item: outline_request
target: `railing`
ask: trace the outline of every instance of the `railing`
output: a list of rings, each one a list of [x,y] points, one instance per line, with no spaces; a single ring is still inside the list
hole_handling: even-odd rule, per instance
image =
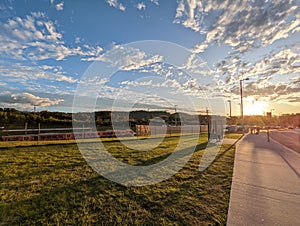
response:
[[[10,135],[6,134],[1,136],[1,141],[32,141],[53,140],[65,140],[80,139],[103,138],[120,137],[133,136],[136,134],[131,130],[118,130],[114,131],[110,130],[104,131],[94,131],[90,128],[48,128],[46,129],[26,129],[8,130],[4,130],[1,132],[8,133],[18,133],[22,132],[25,134],[14,134]],[[57,133],[53,133],[53,131],[71,131],[69,132]],[[26,132],[38,132],[34,134],[33,133],[29,134]],[[40,133],[42,130],[44,133]],[[49,131],[46,134],[45,131]]]

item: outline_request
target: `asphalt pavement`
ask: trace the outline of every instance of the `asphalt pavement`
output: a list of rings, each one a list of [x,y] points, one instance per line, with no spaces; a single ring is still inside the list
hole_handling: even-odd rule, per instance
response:
[[[292,130],[274,130],[270,131],[270,136],[273,140],[278,142],[291,149],[299,153],[300,155],[300,130],[298,129],[294,129]]]
[[[249,134],[237,143],[230,200],[227,224],[230,225],[300,225],[300,154],[282,145],[274,140],[267,141],[267,134],[265,132],[258,134]]]

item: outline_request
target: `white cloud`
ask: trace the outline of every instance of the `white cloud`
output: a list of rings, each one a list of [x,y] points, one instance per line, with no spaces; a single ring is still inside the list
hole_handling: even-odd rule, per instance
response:
[[[220,62],[217,66],[215,73],[220,75],[221,82],[220,86],[228,96],[234,99],[239,97],[239,80],[248,77],[250,80],[244,83],[244,93],[245,97],[249,96],[262,98],[266,101],[277,101],[283,103],[293,102],[295,104],[299,98],[295,98],[295,96],[300,96],[300,75],[300,42],[288,48],[285,46],[282,47],[283,49],[276,52],[273,52],[266,55],[261,59],[253,63],[243,61],[242,59],[235,57],[231,57],[224,61]]]
[[[113,66],[117,67],[120,70],[136,70],[146,66],[149,65],[159,62],[163,62],[163,57],[158,55],[148,55],[144,52],[140,50],[135,48],[117,45],[115,45],[112,49],[104,54],[94,58],[87,58],[83,60],[90,61],[100,61],[109,63]]]
[[[3,64],[0,65],[0,73],[3,78],[5,78],[6,82],[17,82],[23,84],[26,88],[28,81],[32,80],[45,79],[46,79],[50,81],[56,81],[72,83],[76,83],[78,79],[75,79],[71,76],[66,75],[63,71],[63,69],[59,66],[39,65],[41,66],[31,65],[24,65],[20,63],[15,63],[11,64],[7,63]]]
[[[180,0],[178,4],[174,23],[182,24],[185,27],[201,33],[205,35],[207,44],[215,43],[220,44],[227,44],[242,52],[254,47],[270,45],[277,40],[288,37],[292,33],[299,31],[300,27],[299,1],[293,0],[256,1],[232,0],[219,1],[211,0]]]
[[[175,21],[173,22],[180,23],[181,23],[181,20],[179,20],[185,13],[185,6],[183,1],[180,1],[178,4],[176,11]]]
[[[128,46],[124,46],[114,45],[112,50],[108,51],[96,59],[92,59],[105,62],[121,71],[120,73],[116,73],[111,82],[110,79],[102,79],[104,83],[100,85],[96,85],[96,81],[101,81],[101,77],[100,75],[93,81],[89,81],[89,84],[82,84],[89,86],[89,90],[84,88],[84,95],[89,95],[89,92],[95,87],[101,97],[105,97],[109,98],[114,97],[122,101],[129,101],[136,100],[136,97],[145,100],[150,96],[154,94],[158,94],[166,100],[174,100],[177,98],[186,100],[189,97],[205,98],[204,91],[208,91],[209,87],[203,87],[198,85],[197,81],[192,78],[189,72],[198,73],[202,72],[206,65],[203,61],[196,57],[196,54],[192,54],[180,68],[164,63],[164,58],[159,55],[152,55],[139,49]],[[153,102],[152,104],[160,105],[160,103]],[[127,73],[122,71],[132,71],[132,73]],[[126,73],[126,77],[122,75]],[[203,85],[203,78],[201,81]]]
[[[157,0],[152,0],[150,1],[156,5],[159,5],[159,1]]]
[[[280,50],[281,51],[271,53],[265,56],[263,59],[256,62],[248,68],[245,72],[248,76],[261,78],[262,77],[268,78],[273,76],[274,75],[282,75],[287,76],[291,74],[295,74],[300,73],[300,43],[289,48],[283,47],[286,49]]]
[[[137,87],[138,86],[153,86],[153,82],[152,80],[144,81],[129,81],[128,80],[120,82],[120,85],[128,85]]]
[[[59,11],[63,10],[64,4],[64,2],[61,2],[55,5],[57,11]]]
[[[138,10],[145,10],[146,8],[146,6],[144,2],[140,2],[142,3],[138,3],[136,7]]]
[[[176,14],[174,22],[177,23],[179,23],[188,28],[190,28],[194,30],[195,31],[200,31],[200,23],[195,16],[195,12],[202,7],[202,5],[201,1],[191,0],[188,0],[184,1],[179,1],[178,6],[176,10]]]
[[[124,5],[120,4],[119,6],[119,10],[124,11],[126,10],[126,7]]]
[[[109,5],[109,6],[113,7],[122,11],[125,11],[126,9],[126,8],[123,4],[118,2],[118,0],[106,0],[106,1]]]
[[[81,42],[81,38],[80,37],[76,37],[75,40],[76,45],[77,44]]]
[[[196,77],[201,77],[202,79],[205,77],[202,77],[208,75],[211,77],[210,69],[208,67],[206,62],[204,61],[194,53],[190,55],[180,69],[182,69],[186,70],[190,73],[194,73],[199,75]]]
[[[198,53],[204,52],[208,46],[208,44],[204,42],[205,43],[198,44],[194,46],[193,51],[193,52]]]
[[[0,23],[0,28],[2,32],[0,34],[0,41],[2,45],[0,47],[0,53],[3,58],[7,58],[21,60],[33,60],[35,61],[53,58],[57,60],[62,60],[70,56],[81,56],[88,57],[86,56],[94,57],[99,55],[102,50],[100,46],[94,47],[87,46],[81,47],[69,47],[64,43],[62,34],[57,30],[57,25],[46,17],[44,13],[36,12],[23,18],[19,17],[12,18],[7,21],[7,23]]]
[[[11,96],[13,99],[15,103],[26,104],[24,105],[28,104],[33,106],[33,105],[37,106],[44,107],[55,105],[56,105],[64,101],[65,100],[59,99],[52,100],[49,98],[45,98],[39,97],[29,93],[25,92],[26,93],[18,94],[12,94]]]

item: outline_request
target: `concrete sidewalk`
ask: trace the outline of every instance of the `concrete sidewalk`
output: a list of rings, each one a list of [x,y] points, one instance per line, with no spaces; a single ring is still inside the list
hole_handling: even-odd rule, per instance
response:
[[[254,134],[248,134],[241,140],[237,144],[230,200],[227,224],[230,225],[300,225],[300,155],[275,142],[267,142],[267,138],[265,132],[258,135]]]

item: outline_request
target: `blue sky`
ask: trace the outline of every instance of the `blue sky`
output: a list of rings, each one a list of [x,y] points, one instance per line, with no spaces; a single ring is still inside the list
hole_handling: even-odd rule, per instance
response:
[[[135,108],[170,109],[176,104],[179,110],[203,110],[210,105],[220,106],[219,101],[223,102],[224,112],[228,112],[227,100],[232,99],[234,114],[239,114],[239,80],[247,77],[251,80],[244,82],[245,114],[258,114],[275,109],[275,114],[295,112],[299,112],[300,102],[300,2],[296,0],[259,1],[233,0],[217,1],[171,0],[123,1],[119,0],[73,1],[44,0],[40,1],[11,1],[0,1],[0,106],[5,107],[13,107],[24,110],[32,110],[34,105],[40,110],[72,111],[73,98],[78,85],[82,83],[83,76],[95,61],[107,64],[115,64],[117,73],[111,77],[102,74],[102,66],[97,68],[97,79],[90,84],[98,84],[97,89],[101,93],[96,110],[109,109],[116,96],[131,107],[134,97],[140,95],[140,104],[135,104]],[[181,52],[158,51],[162,49],[168,49],[168,45],[159,41],[177,44],[183,47],[177,50],[184,52],[189,51],[190,55],[182,59],[184,62],[175,69],[164,63],[168,56],[159,54],[175,54],[180,59]],[[146,50],[147,43],[141,47],[135,44],[126,44],[145,40],[159,40],[156,44],[157,51]],[[185,104],[188,97],[197,106],[193,108]],[[204,90],[210,103],[205,104]]]

